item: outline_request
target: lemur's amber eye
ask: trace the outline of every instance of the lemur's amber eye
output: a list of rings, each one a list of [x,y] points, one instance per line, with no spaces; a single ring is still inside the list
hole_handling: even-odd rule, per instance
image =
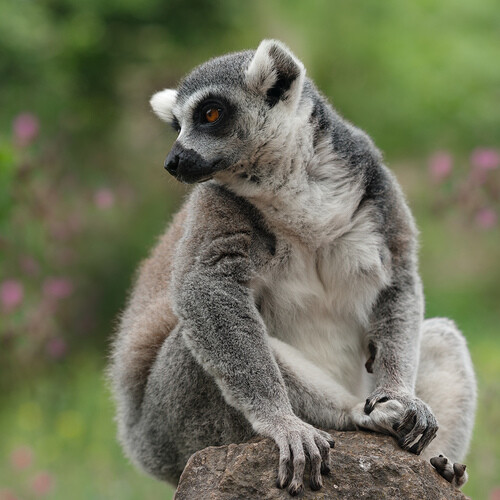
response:
[[[205,118],[208,123],[213,123],[218,120],[220,116],[221,110],[217,108],[209,108],[205,113]]]

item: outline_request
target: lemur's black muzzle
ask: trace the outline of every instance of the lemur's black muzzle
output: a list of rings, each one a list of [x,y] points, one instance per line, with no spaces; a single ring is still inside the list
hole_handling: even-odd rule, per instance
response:
[[[193,183],[207,180],[218,170],[220,170],[220,162],[210,162],[205,160],[194,150],[185,148],[176,142],[165,160],[164,165],[166,170],[180,181],[186,183]]]

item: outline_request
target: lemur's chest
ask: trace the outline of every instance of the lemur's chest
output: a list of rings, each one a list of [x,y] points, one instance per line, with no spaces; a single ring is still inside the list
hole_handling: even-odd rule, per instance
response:
[[[383,245],[379,235],[367,233],[362,236],[353,230],[334,242],[315,251],[284,241],[278,242],[275,262],[255,282],[254,289],[261,312],[270,334],[295,347],[316,364],[329,372],[355,394],[363,394],[364,364],[368,358],[366,336],[369,326],[370,312],[381,288],[388,282],[389,276],[383,261]]]

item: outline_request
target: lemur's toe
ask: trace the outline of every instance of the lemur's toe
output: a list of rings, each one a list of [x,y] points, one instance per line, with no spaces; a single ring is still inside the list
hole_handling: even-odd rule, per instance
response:
[[[457,463],[451,463],[447,458],[440,454],[439,457],[434,457],[429,460],[431,464],[441,476],[449,482],[458,487],[461,487],[467,480],[466,465]]]
[[[464,464],[454,463],[453,466],[454,472],[456,477],[462,477],[464,474],[466,469],[466,465]]]
[[[468,476],[466,470],[466,465],[464,464],[454,463],[453,466],[454,471],[455,475],[454,484],[458,487],[459,487],[463,486],[466,482],[468,478]]]

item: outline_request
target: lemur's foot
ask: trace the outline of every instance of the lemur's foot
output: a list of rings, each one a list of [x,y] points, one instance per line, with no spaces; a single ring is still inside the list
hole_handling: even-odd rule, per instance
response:
[[[431,464],[441,476],[456,487],[460,487],[464,485],[467,481],[468,477],[466,470],[466,465],[457,463],[451,463],[444,455],[439,455],[438,457],[434,457],[429,460]]]

